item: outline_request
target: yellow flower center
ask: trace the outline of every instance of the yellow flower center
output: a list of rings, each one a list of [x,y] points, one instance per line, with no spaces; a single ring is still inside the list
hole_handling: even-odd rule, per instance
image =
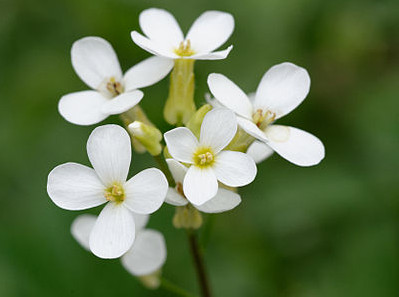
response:
[[[106,88],[108,91],[112,96],[113,97],[115,97],[124,92],[124,88],[122,84],[120,82],[116,81],[115,77],[111,77],[107,83],[106,84]]]
[[[254,112],[252,117],[253,121],[259,128],[263,130],[264,129],[271,123],[275,120],[276,114],[270,111],[263,112],[263,110],[261,109],[259,109]]]
[[[123,202],[125,199],[125,193],[123,187],[123,186],[118,183],[114,183],[113,185],[109,187],[104,191],[104,195],[107,200],[112,202],[119,203]]]
[[[191,44],[190,40],[185,40],[187,41],[182,41],[179,46],[179,47],[174,50],[174,52],[178,55],[182,57],[186,57],[194,55],[195,53],[191,48]]]
[[[203,147],[198,149],[197,150],[194,154],[193,160],[194,158],[194,164],[199,167],[207,167],[212,165],[215,161],[215,156],[211,148],[207,147]]]

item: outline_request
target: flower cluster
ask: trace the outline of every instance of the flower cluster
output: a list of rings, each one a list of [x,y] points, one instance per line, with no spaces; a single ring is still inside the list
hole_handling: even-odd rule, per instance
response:
[[[53,202],[63,209],[78,211],[105,205],[98,216],[87,214],[79,215],[72,224],[71,231],[75,239],[86,249],[102,259],[120,258],[127,271],[144,281],[152,278],[151,286],[156,287],[159,283],[160,270],[166,259],[165,240],[160,232],[144,228],[150,215],[158,210],[164,202],[177,207],[172,223],[176,228],[197,229],[202,225],[202,213],[218,213],[228,211],[239,205],[242,199],[236,188],[250,184],[258,174],[256,164],[264,160],[274,152],[296,165],[309,166],[318,164],[324,157],[324,147],[321,141],[311,134],[293,127],[273,124],[294,109],[307,97],[311,81],[306,70],[291,63],[284,63],[274,66],[265,73],[255,94],[246,94],[223,74],[212,73],[208,77],[208,84],[212,97],[207,98],[208,103],[197,109],[194,99],[194,61],[226,59],[233,46],[221,51],[214,51],[227,41],[234,29],[234,19],[229,13],[208,10],[195,21],[185,37],[173,16],[165,10],[152,8],[141,12],[139,21],[143,35],[135,31],[131,33],[132,40],[140,47],[154,55],[132,67],[123,74],[115,52],[108,42],[98,37],[85,37],[75,42],[71,49],[72,64],[77,74],[92,90],[72,93],[62,97],[58,105],[60,114],[69,122],[79,125],[97,124],[111,115],[119,115],[124,127],[117,125],[103,125],[94,129],[87,142],[87,154],[93,168],[75,163],[62,164],[51,171],[48,177],[47,191]],[[142,89],[158,82],[171,72],[169,94],[163,113],[166,121],[178,127],[163,134],[148,118],[139,105],[144,96]],[[161,170],[154,168],[145,169],[128,179],[133,147],[136,152],[148,152],[158,161]]]

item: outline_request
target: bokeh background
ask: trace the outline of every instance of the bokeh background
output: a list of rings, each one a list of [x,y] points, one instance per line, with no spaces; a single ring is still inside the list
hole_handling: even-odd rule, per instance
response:
[[[274,64],[290,61],[307,68],[312,78],[311,92],[302,105],[279,122],[308,130],[321,138],[326,147],[326,158],[319,166],[308,168],[296,167],[276,155],[260,165],[257,180],[242,190],[243,203],[232,212],[207,217],[201,236],[215,296],[328,297],[346,296],[399,297],[399,168],[399,2],[395,0],[338,0],[334,1],[308,0],[206,0],[202,1],[152,0],[0,0],[0,296],[59,296],[175,296],[163,290],[148,291],[122,268],[118,260],[106,261],[98,259],[81,248],[69,234],[70,223],[79,213],[61,210],[51,202],[46,192],[47,173],[57,165],[71,160],[89,165],[85,149],[86,141],[93,127],[81,127],[66,123],[57,112],[57,102],[63,94],[87,88],[74,73],[70,61],[70,47],[74,41],[84,36],[97,35],[109,40],[116,50],[124,70],[150,55],[131,42],[129,31],[138,28],[138,14],[148,7],[164,7],[174,14],[185,31],[204,10],[215,9],[231,12],[236,19],[236,29],[228,44],[235,44],[228,60],[196,62],[196,99],[199,105],[207,92],[206,77],[211,72],[223,72],[248,92],[254,91],[263,73]],[[166,205],[150,219],[149,226],[162,231],[167,239],[168,259],[164,268],[164,276],[190,291],[198,291],[184,232],[171,227],[173,208]],[[146,90],[142,105],[154,122],[164,130],[168,129],[161,116],[161,108],[167,95],[168,78]],[[134,154],[131,174],[154,164],[150,156]],[[105,122],[119,122],[117,116]]]

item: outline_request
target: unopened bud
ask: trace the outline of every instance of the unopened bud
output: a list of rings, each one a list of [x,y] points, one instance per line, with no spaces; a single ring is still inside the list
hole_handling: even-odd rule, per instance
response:
[[[201,107],[201,108],[197,110],[187,123],[186,127],[191,130],[196,137],[199,138],[202,123],[205,116],[212,108],[211,104],[206,104]]]
[[[148,275],[140,276],[138,278],[145,287],[149,289],[156,289],[160,286],[161,282],[161,269],[158,269],[158,270]]]
[[[135,121],[128,126],[129,131],[135,140],[136,139],[151,155],[155,156],[161,154],[162,150],[161,139],[162,141],[162,133],[155,127],[151,125],[148,125],[138,121]]]
[[[125,126],[128,126],[135,121],[139,121],[147,125],[154,126],[148,118],[145,113],[139,105],[135,106],[129,110],[121,114],[120,117],[122,120]],[[145,147],[135,138],[131,137],[132,141],[132,145],[134,149],[137,153],[144,153],[147,151]]]
[[[176,207],[175,216],[174,214],[173,220],[173,224],[175,228],[196,229],[200,228],[203,222],[202,216],[200,212],[190,204],[185,205],[187,206],[180,206]]]

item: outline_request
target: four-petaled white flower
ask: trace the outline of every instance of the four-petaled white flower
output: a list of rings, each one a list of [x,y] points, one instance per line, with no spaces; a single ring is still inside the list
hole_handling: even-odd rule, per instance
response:
[[[165,262],[167,253],[165,241],[163,235],[158,231],[150,229],[144,229],[148,221],[149,217],[148,215],[140,215],[133,213],[132,216],[134,217],[136,238],[131,248],[122,256],[121,261],[126,270],[135,276],[143,276],[151,274],[155,272],[161,268]],[[73,222],[71,228],[71,232],[73,236],[86,250],[90,251],[90,235],[96,223],[97,219],[96,215],[85,214],[77,217]]]
[[[140,26],[146,37],[135,31],[131,32],[131,37],[136,44],[145,50],[155,55],[172,59],[216,60],[226,58],[233,47],[229,47],[225,50],[212,52],[226,42],[234,30],[234,19],[231,14],[218,11],[205,11],[193,24],[185,38],[181,29],[173,15],[162,9],[152,8],[143,11],[140,15],[139,20]]]
[[[90,125],[98,123],[111,115],[120,114],[128,110],[133,107],[141,101],[143,93],[137,89],[155,84],[166,76],[173,67],[173,62],[168,59],[160,57],[152,57],[145,60],[132,67],[123,75],[116,53],[110,44],[104,39],[97,37],[85,37],[75,42],[72,47],[71,54],[73,68],[80,78],[93,90],[77,92],[63,96],[59,102],[58,108],[61,115],[69,122],[79,125]]]
[[[218,188],[218,181],[230,187],[235,187],[247,185],[253,181],[257,173],[256,165],[252,158],[246,154],[240,152],[228,151],[221,151],[228,145],[235,135],[237,128],[237,123],[236,118],[233,112],[224,108],[209,111],[204,118],[201,128],[199,141],[189,129],[184,127],[176,128],[164,134],[166,143],[170,154],[175,159],[190,166],[184,178],[183,185],[183,190],[185,195],[190,202],[195,205],[201,205],[213,198],[217,194]]]
[[[168,184],[164,175],[160,170],[152,168],[141,171],[126,182],[131,160],[131,144],[129,135],[122,127],[115,125],[106,125],[95,128],[87,141],[87,154],[94,169],[75,163],[68,163],[58,166],[51,171],[48,177],[47,191],[53,202],[61,208],[69,210],[81,210],[94,207],[107,203],[101,212],[90,234],[90,249],[97,256],[101,258],[116,258],[121,256],[132,246],[135,236],[135,224],[132,213],[147,214],[155,212],[163,204],[168,188]]]
[[[301,166],[310,166],[318,164],[324,157],[325,153],[324,147],[322,143],[318,138],[311,134],[302,130],[293,127],[271,124],[276,120],[287,114],[297,107],[305,98],[309,92],[310,84],[310,78],[306,70],[291,63],[284,63],[274,66],[265,73],[259,85],[254,99],[252,100],[236,85],[224,75],[214,73],[209,75],[208,80],[208,84],[211,91],[215,98],[224,106],[232,110],[236,113],[239,126],[252,136],[262,142],[256,144],[258,150],[261,145],[266,150],[268,146],[278,153],[282,157],[295,164]]]
[[[219,188],[216,195],[211,199],[201,205],[192,205],[197,209],[202,212],[209,213],[219,213],[231,210],[237,206],[241,203],[241,199],[240,195],[232,191],[223,188]],[[188,170],[188,168],[180,163],[173,159],[167,159],[168,166],[177,185],[173,188],[169,187],[168,193],[166,197],[165,202],[175,206],[186,206],[189,202],[186,197],[183,190],[183,184],[184,178]]]

